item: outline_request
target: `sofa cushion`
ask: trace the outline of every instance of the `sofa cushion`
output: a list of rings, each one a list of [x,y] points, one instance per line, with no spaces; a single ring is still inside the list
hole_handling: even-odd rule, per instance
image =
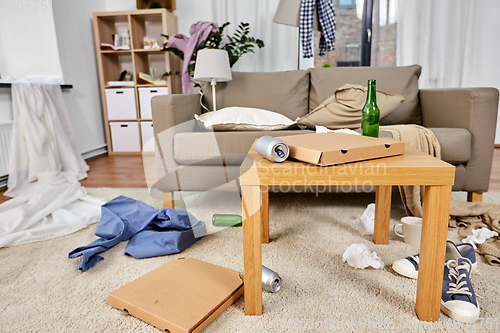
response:
[[[441,148],[441,159],[452,164],[459,164],[468,162],[471,157],[471,153],[472,135],[468,130],[460,128],[427,128],[433,132],[440,144]]]
[[[367,87],[358,85],[346,84],[336,90],[334,94],[320,104],[316,109],[299,119],[298,124],[306,126],[314,130],[316,125],[324,126],[330,129],[340,129],[344,128],[353,129],[361,128],[362,112],[363,108],[366,102],[367,92]],[[405,97],[401,95],[393,95],[377,90],[376,94],[376,98],[380,111],[380,117],[381,119],[388,115],[404,101]]]
[[[309,71],[299,70],[301,71],[269,72],[232,72],[232,81],[217,83],[216,87],[217,105],[217,109],[234,106],[260,108],[280,113],[294,120],[298,117],[304,116],[308,111],[309,77]],[[202,83],[203,99],[204,104],[209,110],[213,110],[212,93],[211,83]]]
[[[312,133],[314,131],[304,130],[286,130],[282,131],[259,131],[237,132],[205,132],[177,133],[174,137],[174,158],[179,164],[216,165],[240,165],[255,140],[265,135],[269,135],[275,137],[301,134]]]
[[[207,112],[199,116],[195,114],[194,116],[201,124],[206,129],[216,131],[270,131],[283,130],[295,127],[297,127],[297,124],[289,118],[279,113],[261,109],[240,107],[228,107],[211,112]]]
[[[315,68],[311,69],[311,83],[309,107],[309,111],[312,111],[335,92],[335,90],[347,83],[362,85],[366,85],[369,79],[377,79],[377,89],[387,93],[403,95],[407,98],[401,105],[390,114],[381,120],[381,125],[398,124],[421,124],[421,113],[418,95],[418,81],[421,71],[421,67],[417,65],[403,67],[384,67],[386,68],[359,67]]]

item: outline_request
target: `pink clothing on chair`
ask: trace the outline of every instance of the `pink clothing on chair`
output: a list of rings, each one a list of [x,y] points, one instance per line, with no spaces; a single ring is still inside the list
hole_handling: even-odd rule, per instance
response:
[[[182,85],[183,93],[192,93],[191,78],[188,70],[188,66],[191,60],[195,47],[199,45],[202,41],[206,40],[211,33],[215,33],[220,30],[216,24],[209,22],[201,22],[201,21],[192,25],[190,29],[191,38],[181,34],[175,35],[169,38],[167,42],[167,47],[174,47],[180,50],[184,53],[184,60],[182,72]]]

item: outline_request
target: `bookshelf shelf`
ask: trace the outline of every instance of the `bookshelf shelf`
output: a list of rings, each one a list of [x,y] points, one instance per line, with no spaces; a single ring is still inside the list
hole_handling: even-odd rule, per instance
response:
[[[142,154],[142,143],[146,141],[146,135],[150,136],[150,131],[143,133],[144,122],[151,122],[151,118],[141,120],[141,97],[138,90],[151,88],[151,95],[156,93],[156,88],[169,88],[167,89],[157,89],[163,93],[182,93],[180,77],[169,76],[166,80],[167,84],[157,85],[148,84],[138,77],[139,72],[150,73],[150,67],[156,68],[156,75],[158,80],[167,71],[180,71],[181,63],[179,59],[168,52],[163,52],[159,50],[144,49],[144,37],[155,37],[161,46],[165,40],[161,35],[173,35],[177,33],[176,24],[176,18],[174,14],[163,8],[161,9],[147,9],[132,11],[109,12],[93,13],[93,21],[95,42],[104,121],[109,154]],[[121,35],[125,29],[129,31],[131,50],[117,50],[101,49],[101,43],[107,43],[113,45],[113,35]],[[127,146],[122,142],[118,143],[119,137],[117,127],[117,123],[121,123],[119,130],[129,141],[131,136],[140,143],[141,147],[138,151],[136,145],[130,145],[131,150],[127,152]],[[132,74],[133,85],[108,85],[109,81],[119,81],[120,75],[125,70]],[[135,107],[135,118],[131,120],[128,116],[123,119],[119,115],[120,109],[127,109],[130,115],[130,107]],[[114,147],[121,147],[115,151]],[[148,104],[143,102],[143,107]],[[110,114],[114,114],[111,120]]]

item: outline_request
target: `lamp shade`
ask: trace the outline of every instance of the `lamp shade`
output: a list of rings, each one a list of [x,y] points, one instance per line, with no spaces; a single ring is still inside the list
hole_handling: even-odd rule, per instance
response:
[[[228,55],[227,51],[216,49],[203,49],[198,51],[196,59],[196,64],[194,74],[194,80],[199,81],[211,81],[214,79],[219,82],[231,81],[232,79]]]
[[[300,27],[300,16],[301,0],[281,0],[279,4],[274,17],[273,22],[277,23],[296,27]],[[320,27],[317,10],[315,8],[315,13],[313,23],[313,31],[321,31]]]

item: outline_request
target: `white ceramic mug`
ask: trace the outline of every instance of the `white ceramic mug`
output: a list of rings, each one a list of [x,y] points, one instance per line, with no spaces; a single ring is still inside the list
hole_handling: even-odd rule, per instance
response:
[[[401,219],[401,223],[395,225],[393,229],[396,234],[397,235],[404,238],[404,242],[408,244],[418,248],[420,247],[420,243],[422,224],[422,218],[416,217],[405,217]],[[402,233],[398,232],[398,228],[401,228],[401,232]]]

